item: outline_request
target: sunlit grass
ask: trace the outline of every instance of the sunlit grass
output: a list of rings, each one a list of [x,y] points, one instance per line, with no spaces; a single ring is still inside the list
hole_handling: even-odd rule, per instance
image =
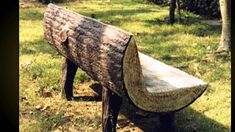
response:
[[[60,3],[59,5],[84,15],[89,16],[94,14],[97,20],[123,29],[132,33],[137,43],[139,50],[153,57],[166,63],[179,68],[209,83],[207,91],[195,102],[187,108],[177,113],[176,125],[180,131],[212,131],[214,132],[229,131],[231,121],[230,117],[231,111],[231,87],[230,82],[231,78],[230,74],[231,66],[230,57],[223,57],[212,55],[218,46],[221,26],[208,25],[201,22],[202,18],[187,12],[182,12],[183,16],[183,23],[177,23],[171,26],[167,24],[168,14],[168,7],[162,7],[145,3],[140,0],[111,0],[111,2],[103,1],[87,1],[81,2],[77,1],[69,3]],[[84,101],[76,102],[70,102],[68,107],[66,102],[60,98],[60,80],[63,57],[51,48],[43,36],[43,27],[42,23],[43,15],[46,9],[46,5],[40,5],[40,7],[20,8],[20,28],[19,32],[20,38],[20,47],[19,51],[20,55],[19,59],[20,63],[20,89],[20,125],[21,131],[33,131],[63,129],[59,127],[70,127],[82,131],[86,130],[91,131],[101,130],[101,102],[88,102]],[[91,83],[90,78],[83,72],[80,69],[77,73],[74,85],[75,89],[75,94],[87,93],[91,93],[88,87]],[[45,98],[39,93],[42,91],[48,91],[52,93],[52,97]],[[51,106],[43,111],[34,109],[38,105],[48,105]],[[66,114],[71,114],[70,123],[66,122],[67,118]],[[129,127],[128,125],[118,130],[125,130]],[[56,113],[60,111],[66,113],[64,114]],[[22,97],[26,97],[26,99],[21,99]]]

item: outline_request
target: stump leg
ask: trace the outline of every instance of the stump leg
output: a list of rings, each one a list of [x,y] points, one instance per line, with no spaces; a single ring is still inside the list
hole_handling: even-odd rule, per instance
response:
[[[110,90],[104,87],[103,86],[102,93],[102,128],[103,132],[116,132],[116,125],[119,112],[122,102],[122,98],[116,94],[114,93]]]
[[[160,131],[165,132],[174,132],[175,131],[174,120],[175,113],[173,112],[169,112],[171,113],[167,113],[160,115]]]
[[[69,60],[70,59],[65,58],[64,61],[64,63],[62,69],[62,75],[61,80],[62,86],[61,93],[62,97],[67,99],[68,100],[72,100],[73,96],[73,83],[76,72],[78,67],[74,63]]]

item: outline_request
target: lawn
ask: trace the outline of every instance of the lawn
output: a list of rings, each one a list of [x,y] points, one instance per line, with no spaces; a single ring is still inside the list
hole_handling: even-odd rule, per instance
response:
[[[217,49],[220,37],[221,25],[212,25],[202,22],[206,19],[182,10],[182,16],[183,22],[172,25],[167,25],[168,11],[168,7],[163,7],[144,3],[143,0],[111,0],[111,2],[96,0],[91,1],[77,1],[57,4],[86,16],[94,16],[98,20],[133,33],[139,50],[144,53],[156,59],[185,71],[209,83],[209,87],[203,95],[190,106],[176,113],[175,125],[177,130],[188,132],[192,131],[197,132],[226,132],[231,131],[231,121],[230,117],[231,113],[231,68],[230,55],[226,56],[213,54]],[[90,132],[97,131],[101,131],[101,100],[95,99],[96,93],[90,88],[95,82],[90,78],[81,70],[77,72],[74,84],[74,92],[75,96],[81,96],[75,101],[68,102],[60,98],[60,80],[63,57],[50,47],[43,35],[43,15],[46,9],[46,5],[36,4],[32,4],[25,7],[20,7],[19,26],[20,43],[19,47],[19,59],[20,63],[19,71],[20,75],[19,79],[19,88],[20,96],[19,100],[20,110],[19,115],[20,121],[20,131],[86,131]],[[159,115],[151,114],[147,117],[137,117],[133,114],[136,109],[125,101],[118,119],[117,131],[133,131],[137,132],[142,131],[152,131],[159,127]]]

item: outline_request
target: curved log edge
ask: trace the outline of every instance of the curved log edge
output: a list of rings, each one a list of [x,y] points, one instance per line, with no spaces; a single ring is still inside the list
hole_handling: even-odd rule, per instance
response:
[[[196,78],[191,76],[186,73],[175,68],[162,63],[154,59],[139,52],[134,39],[131,33],[125,31],[103,23],[91,18],[83,16],[71,11],[53,4],[49,4],[46,12],[44,16],[44,34],[50,45],[65,57],[75,64],[89,75],[93,79],[101,83],[104,87],[109,89],[120,96],[128,96],[135,105],[143,110],[153,112],[163,112],[176,111],[185,107],[193,102],[204,92],[207,87],[207,84]]]
[[[130,98],[134,104],[143,110],[153,112],[172,112],[177,111],[187,106],[195,101],[205,91],[207,87],[206,83],[180,70],[173,67],[169,66],[150,57],[139,52],[135,43],[134,39],[132,38],[127,49],[125,53],[123,66],[124,80],[127,92]]]

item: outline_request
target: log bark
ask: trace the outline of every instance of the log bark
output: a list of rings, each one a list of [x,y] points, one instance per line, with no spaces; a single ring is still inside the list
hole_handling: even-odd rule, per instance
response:
[[[122,97],[118,96],[117,94],[112,92],[110,89],[104,88],[102,90],[102,128],[103,132],[116,132],[116,128],[117,120],[119,112],[122,102]]]
[[[111,89],[120,96],[124,96],[124,88],[122,76],[122,62],[124,55],[125,50],[131,37],[131,34],[127,32],[109,25],[99,22],[94,19],[83,16],[58,6],[51,4],[49,4],[46,12],[44,16],[44,36],[55,49],[64,56],[70,60],[89,75],[93,79],[100,82],[103,86]]]
[[[70,101],[71,99],[72,101],[73,95],[73,82],[76,72],[78,68],[77,65],[72,62],[67,58],[64,58],[64,61],[62,69],[61,84],[62,84],[61,95],[64,99],[65,98]]]
[[[50,45],[65,57],[84,71],[93,79],[99,82],[104,87],[121,97],[126,96],[138,107],[145,111],[158,112],[168,112],[180,110],[193,102],[205,91],[207,84],[204,82],[196,78],[191,76],[184,72],[160,62],[139,52],[132,34],[122,30],[76,13],[50,3],[44,16],[44,34]]]

